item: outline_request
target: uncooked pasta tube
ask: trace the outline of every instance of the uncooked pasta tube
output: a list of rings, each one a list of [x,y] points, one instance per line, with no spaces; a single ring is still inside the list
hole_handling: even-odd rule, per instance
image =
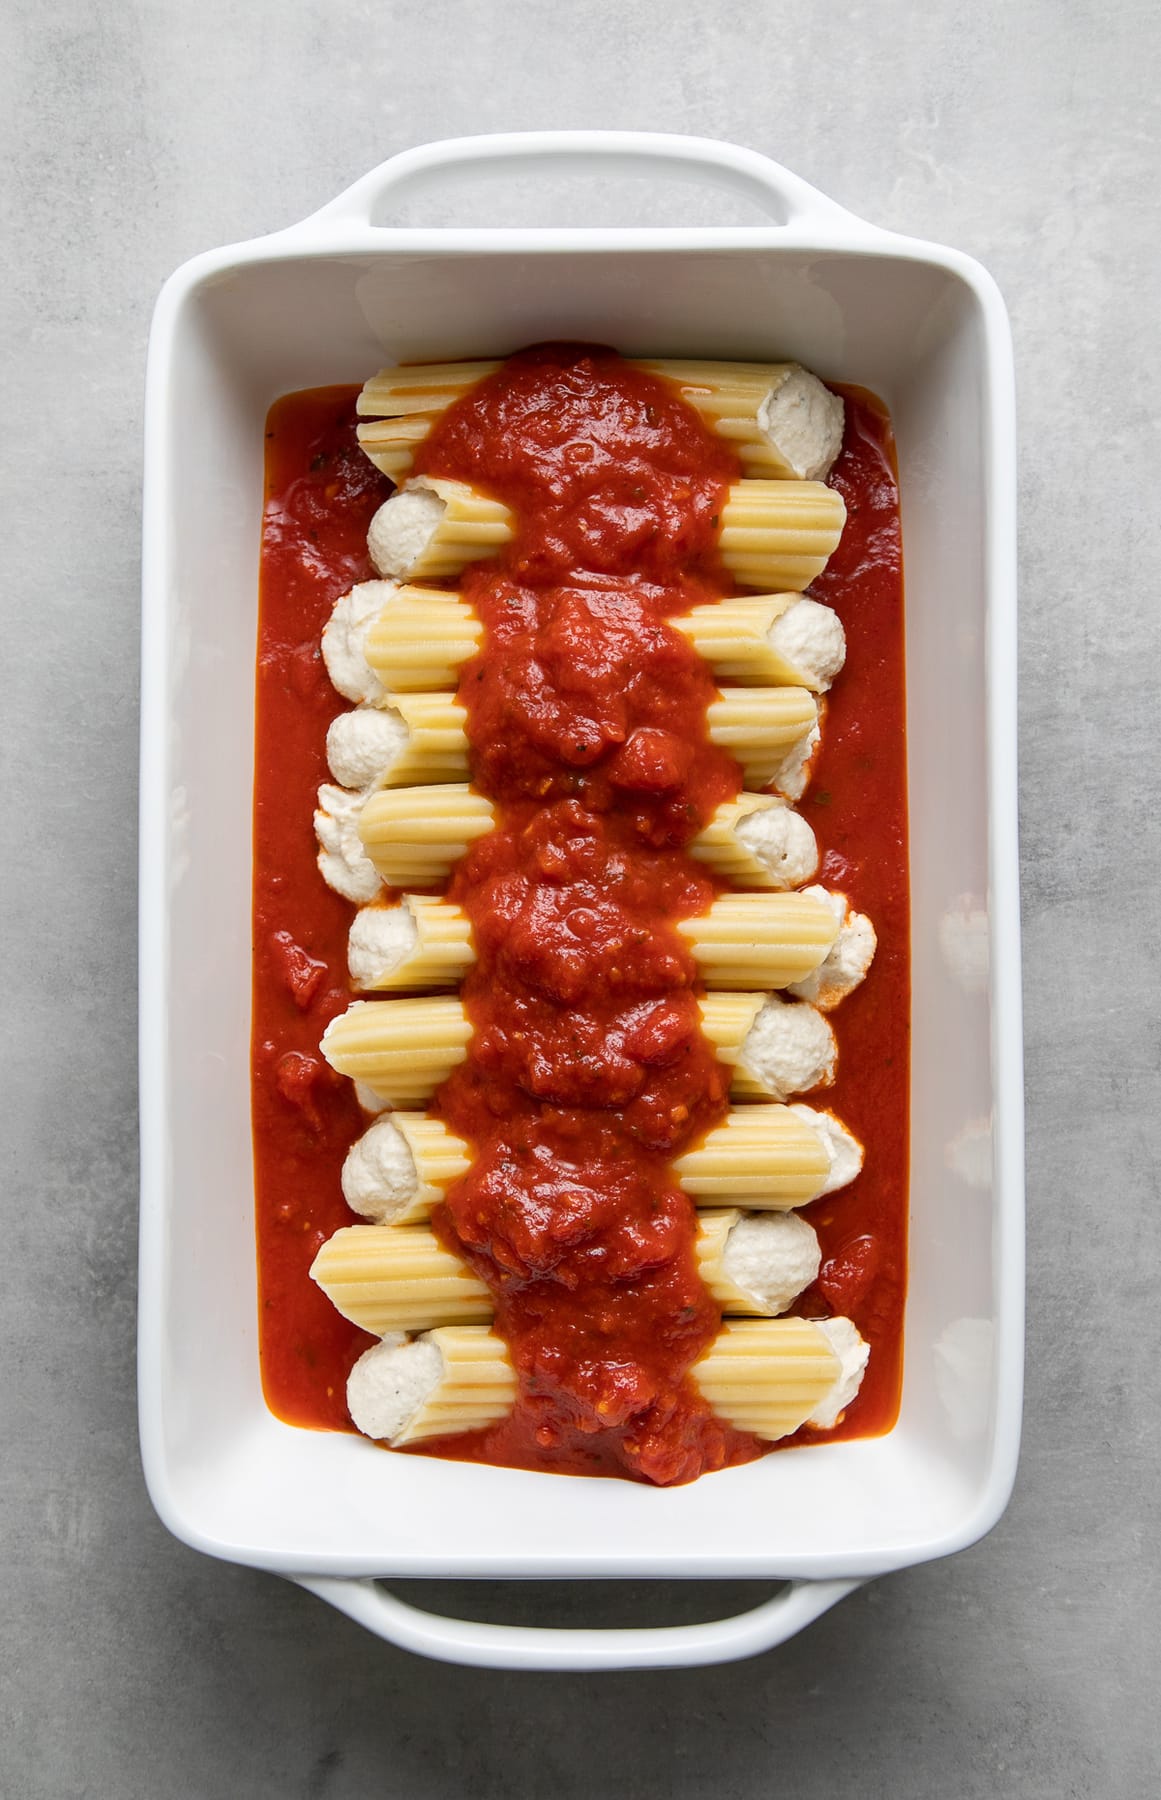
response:
[[[368,797],[358,820],[358,833],[371,863],[388,885],[397,888],[425,888],[447,880],[454,866],[475,840],[492,830],[496,819],[492,803],[463,782],[443,785],[383,790]]]
[[[402,417],[366,422],[357,427],[357,436],[360,447],[375,467],[399,486],[410,474],[418,448],[429,435],[434,421],[429,417]]]
[[[732,1208],[699,1212],[696,1251],[700,1276],[725,1314],[771,1316],[784,1312],[817,1278],[821,1260],[819,1242],[813,1227],[793,1211],[751,1214]]]
[[[310,1268],[311,1277],[345,1318],[378,1337],[395,1330],[426,1329],[441,1325],[490,1321],[493,1308],[489,1290],[458,1258],[442,1246],[428,1227],[421,1225],[391,1227],[363,1224],[340,1228],[319,1250]]]
[[[407,482],[380,507],[371,520],[367,541],[371,561],[380,575],[407,581],[418,580],[440,581],[455,578],[469,563],[494,555],[514,536],[514,520],[508,508],[461,482],[434,477],[419,477]]]
[[[815,692],[827,691],[845,660],[845,634],[837,614],[829,607],[794,592],[776,595],[727,598],[694,608],[689,614],[672,619],[673,626],[685,636],[719,678],[754,684],[767,682],[803,686]]]
[[[783,892],[763,893],[726,893],[719,896],[705,914],[676,921],[676,930],[689,941],[702,978],[710,988],[725,989],[784,988],[807,977],[824,961],[838,934],[838,924],[832,909],[814,892]]]
[[[747,474],[766,477],[824,480],[841,449],[844,425],[844,403],[814,375],[795,363],[765,364],[659,359],[642,361],[638,365],[675,383],[686,403],[696,408],[718,436],[728,440],[737,452]]]
[[[779,797],[744,794],[737,800],[720,804],[707,827],[690,843],[689,854],[742,888],[790,889],[810,880],[818,867],[818,848],[811,826]]]
[[[719,547],[722,561],[738,583],[768,593],[790,590],[800,592],[823,571],[841,536],[847,512],[841,495],[818,481],[744,480],[731,486],[721,512]]]
[[[381,1114],[352,1146],[342,1168],[342,1191],[348,1207],[378,1225],[407,1225],[424,1221],[442,1200],[449,1185],[467,1171],[471,1160],[470,1147],[440,1120],[414,1111]]]
[[[804,1105],[768,1105],[733,1107],[724,1123],[708,1132],[700,1142],[675,1160],[672,1170],[683,1189],[698,1201],[729,1202],[757,1209],[788,1210],[848,1184],[860,1173],[863,1157],[862,1146],[833,1114]]]
[[[436,1089],[465,1058],[473,1030],[459,998],[407,999],[356,1002],[329,1024],[321,1041],[321,1051],[333,1068],[374,1091],[394,1107],[405,1108],[429,1100]]]
[[[348,966],[353,987],[364,990],[420,990],[456,986],[475,960],[470,923],[462,908],[446,900],[422,895],[404,895],[396,905],[367,905],[356,914],[348,936]]]
[[[469,750],[466,731],[467,711],[449,694],[397,694],[390,705],[360,705],[336,716],[327,733],[327,760],[334,779],[342,788],[355,791],[430,782],[463,781],[467,779]]]
[[[364,646],[365,659],[384,689],[399,692],[456,689],[461,666],[478,652],[484,630],[473,608],[454,594],[405,586],[398,589],[368,628]]]
[[[843,1381],[843,1360],[820,1323],[791,1318],[731,1322],[725,1323],[716,1339],[691,1370],[691,1379],[717,1415],[737,1429],[773,1442],[796,1431],[830,1400]]]
[[[436,417],[470,388],[496,371],[501,365],[499,360],[472,361],[397,365],[382,369],[365,382],[356,402],[356,411],[361,417],[384,418],[417,415]]]
[[[832,1082],[838,1054],[833,1029],[814,1006],[774,994],[752,993],[710,993],[699,1001],[702,1029],[718,1056],[731,1070],[731,1094],[737,1098],[782,1100]]]
[[[396,1447],[436,1436],[460,1434],[496,1423],[512,1410],[519,1385],[505,1345],[486,1325],[445,1327],[408,1341],[393,1337],[368,1349],[356,1362],[347,1381],[347,1401],[352,1420],[361,1432]]]
[[[804,788],[806,769],[818,740],[817,701],[802,687],[738,687],[725,690],[706,708],[707,733],[714,744],[729,751],[740,764],[747,787],[759,789],[774,785],[789,798],[798,798]]]

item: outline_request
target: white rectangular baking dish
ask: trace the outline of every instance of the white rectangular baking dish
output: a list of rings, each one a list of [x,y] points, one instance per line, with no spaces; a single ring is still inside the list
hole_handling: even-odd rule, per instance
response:
[[[159,297],[149,354],[144,542],[141,872],[141,1117],[140,1420],[145,1473],[156,1508],[175,1535],[208,1553],[295,1577],[393,1641],[451,1660],[529,1669],[663,1666],[738,1658],[783,1640],[865,1578],[964,1548],[995,1524],[1011,1490],[1018,1448],[1022,1363],[1022,1101],[1015,746],[1014,414],[1005,308],[988,274],[963,255],[871,228],[756,153],[704,140],[609,132],[458,139],[394,157],[299,227],[187,262]],[[363,377],[384,361],[496,355],[551,336],[610,342],[628,354],[798,359],[826,377],[865,384],[889,403],[898,437],[905,547],[914,968],[910,1289],[902,1415],[887,1437],[785,1452],[672,1491],[392,1456],[355,1437],[291,1429],[267,1412],[259,1385],[248,1080],[251,806],[255,628],[265,409],[281,392]],[[401,230],[382,225],[388,203],[464,166],[476,172],[669,173],[719,184],[764,208],[766,226],[675,230]],[[709,1626],[567,1633],[467,1624],[406,1607],[372,1578],[419,1575],[495,1577],[773,1577],[792,1584],[757,1611]]]

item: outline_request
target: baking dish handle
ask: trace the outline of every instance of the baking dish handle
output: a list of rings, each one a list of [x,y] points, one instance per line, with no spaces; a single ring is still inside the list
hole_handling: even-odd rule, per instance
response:
[[[735,1616],[698,1625],[604,1630],[538,1628],[463,1621],[425,1611],[397,1598],[375,1580],[322,1577],[293,1577],[300,1585],[383,1639],[409,1651],[444,1662],[503,1670],[592,1672],[705,1666],[745,1659],[782,1644],[863,1584],[858,1580],[793,1581],[762,1605]]]
[[[839,228],[847,239],[853,231],[872,234],[875,230],[783,166],[750,149],[715,140],[674,134],[579,130],[508,133],[450,139],[408,149],[385,161],[313,215],[306,223],[379,226],[385,200],[407,194],[409,198],[438,186],[446,174],[465,168],[486,174],[514,164],[551,177],[565,174],[656,175],[698,179],[727,190],[761,208],[777,225]]]

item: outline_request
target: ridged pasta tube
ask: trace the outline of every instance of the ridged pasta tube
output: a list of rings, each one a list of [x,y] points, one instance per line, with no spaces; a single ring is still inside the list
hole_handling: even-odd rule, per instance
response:
[[[689,614],[672,619],[671,624],[684,635],[719,678],[754,684],[769,683],[792,684],[825,693],[845,661],[845,634],[837,614],[827,606],[794,592],[776,595],[733,597],[694,608]]]
[[[347,1398],[351,1418],[360,1432],[396,1447],[442,1435],[458,1435],[492,1425],[511,1413],[519,1384],[505,1345],[486,1325],[443,1327],[411,1340],[389,1339],[368,1349],[356,1362],[348,1379]]]
[[[774,784],[789,798],[798,798],[805,784],[805,769],[818,739],[818,713],[816,699],[803,687],[738,687],[725,690],[706,708],[707,733],[714,744],[729,751],[741,765],[747,787],[760,789]]]
[[[736,1098],[786,1100],[790,1095],[832,1082],[838,1051],[831,1026],[815,1007],[799,1001],[787,1001],[777,994],[747,993],[710,993],[699,1001],[702,1029],[718,1056],[731,1070],[731,1094]]]
[[[710,822],[689,847],[689,854],[741,887],[780,890],[796,887],[811,879],[818,866],[818,846],[811,826],[779,797],[744,794],[737,800],[720,804]]]
[[[724,1123],[708,1132],[701,1142],[676,1159],[672,1167],[679,1183],[693,1198],[719,1204],[729,1202],[759,1209],[786,1210],[849,1184],[862,1169],[863,1147],[832,1113],[797,1104],[791,1106],[770,1104],[732,1108]]]
[[[454,866],[475,840],[494,828],[495,812],[491,802],[462,782],[442,785],[383,790],[369,797],[358,819],[358,833],[371,863],[388,885],[395,888],[430,887],[448,879]]]
[[[469,563],[492,556],[514,537],[515,524],[508,507],[457,481],[425,476],[409,480],[376,511],[368,530],[368,551],[378,574],[403,580],[441,581],[455,578]]]
[[[464,1059],[474,1030],[458,997],[355,1002],[328,1025],[320,1045],[324,1057],[338,1072],[364,1084],[394,1107],[404,1109],[429,1100],[439,1086]]]
[[[431,690],[455,690],[461,666],[479,651],[484,629],[473,608],[454,594],[405,586],[398,589],[367,631],[364,650],[367,663],[385,689],[400,692]]]
[[[376,1224],[362,1224],[340,1228],[319,1250],[308,1273],[344,1318],[379,1337],[396,1330],[424,1330],[441,1325],[490,1321],[493,1309],[490,1292],[459,1258],[444,1248],[426,1225],[387,1227]]]
[[[745,480],[731,485],[721,513],[719,547],[722,561],[738,583],[768,593],[790,590],[800,592],[822,573],[842,534],[846,516],[845,503],[838,492],[816,481]]]
[[[425,989],[457,986],[475,959],[470,922],[462,908],[442,898],[406,894],[396,905],[372,905],[359,909],[348,936],[348,966],[353,986],[364,990]]]
[[[414,1111],[381,1114],[352,1146],[342,1167],[342,1195],[353,1211],[380,1225],[408,1225],[425,1221],[442,1200],[448,1186],[466,1172],[471,1162],[470,1147],[440,1120]]]
[[[361,417],[383,418],[419,415],[438,416],[472,387],[502,366],[499,359],[471,361],[398,365],[381,369],[364,383],[356,403],[356,411]]]
[[[689,941],[701,978],[712,988],[784,988],[807,977],[823,962],[838,936],[838,923],[831,908],[814,893],[782,892],[764,893],[725,893],[717,898],[706,913],[677,921],[676,930]]]
[[[714,1412],[735,1428],[773,1442],[796,1431],[819,1409],[842,1381],[844,1363],[818,1322],[790,1318],[725,1323],[710,1347],[694,1365],[690,1377]]]
[[[418,448],[429,435],[434,421],[431,417],[402,417],[368,422],[357,426],[357,436],[360,447],[374,466],[398,486],[410,474]]]
[[[787,479],[825,479],[842,446],[845,404],[814,375],[795,363],[765,364],[660,359],[642,361],[637,365],[676,384],[684,400],[699,411],[717,435],[729,441],[737,452],[747,474]]]
[[[785,1311],[817,1278],[821,1259],[818,1238],[813,1228],[793,1211],[752,1215],[732,1208],[699,1212],[696,1252],[700,1276],[725,1315],[775,1316]]]
[[[327,761],[336,783],[349,790],[368,790],[425,783],[465,781],[468,775],[467,711],[448,693],[397,694],[389,706],[358,706],[340,714],[333,720],[327,734]]]

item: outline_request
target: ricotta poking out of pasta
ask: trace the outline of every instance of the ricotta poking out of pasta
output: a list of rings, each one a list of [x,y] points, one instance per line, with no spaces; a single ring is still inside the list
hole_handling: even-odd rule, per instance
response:
[[[844,403],[813,374],[795,363],[784,367],[760,404],[757,415],[758,428],[795,477],[806,480],[824,480],[841,451],[844,427]]]
[[[414,1157],[406,1140],[389,1115],[377,1119],[352,1146],[344,1162],[341,1178],[343,1195],[351,1209],[369,1220],[389,1226],[405,1210],[418,1192],[419,1180]]]
[[[785,1000],[772,993],[764,1001],[742,1045],[740,1060],[773,1098],[780,1100],[833,1081],[837,1057],[835,1034],[824,1016],[809,1004]]]
[[[825,1183],[819,1191],[820,1195],[833,1192],[849,1184],[860,1173],[863,1163],[864,1153],[862,1145],[841,1123],[834,1114],[802,1104],[792,1104],[788,1110],[817,1133],[828,1156],[829,1170]]]
[[[347,1404],[353,1422],[360,1431],[373,1439],[390,1441],[396,1439],[438,1386],[444,1375],[444,1358],[438,1344],[428,1337],[406,1340],[402,1334],[391,1334],[362,1354],[351,1370],[347,1384]]]
[[[725,1276],[752,1299],[758,1310],[772,1314],[782,1313],[817,1277],[822,1257],[815,1229],[793,1211],[743,1216],[729,1232],[722,1261]]]
[[[754,809],[740,819],[734,829],[737,838],[769,872],[781,889],[793,888],[810,879],[818,867],[817,843],[811,827],[802,817],[787,806],[772,798],[768,803],[757,803]]]
[[[366,791],[380,783],[409,741],[408,727],[399,712],[391,707],[359,706],[350,711],[339,714],[332,722],[327,734],[327,761],[334,780],[344,788]]]
[[[415,919],[405,903],[392,906],[366,906],[357,913],[350,929],[348,940],[348,965],[352,984],[358,988],[371,988],[406,963],[416,950],[419,935]]]
[[[373,516],[368,532],[368,551],[374,567],[383,576],[406,577],[420,559],[438,529],[447,509],[447,503],[435,489],[420,477],[408,482],[387,500]]]
[[[798,599],[779,615],[767,632],[767,638],[773,649],[800,674],[803,683],[818,692],[825,692],[843,667],[846,653],[845,632],[837,613],[830,607],[805,596]]]
[[[840,927],[835,943],[822,963],[808,976],[789,987],[788,992],[825,1010],[832,1009],[862,982],[873,960],[877,942],[874,928],[867,916],[852,910],[844,894],[817,885],[801,890],[825,901],[832,909]]]
[[[380,877],[366,854],[358,829],[358,822],[365,800],[363,793],[324,783],[318,790],[318,805],[314,815],[314,830],[320,847],[316,863],[327,885],[344,898],[356,904],[363,904],[374,899],[381,889]]]
[[[331,682],[338,692],[351,701],[376,704],[384,699],[387,692],[367,661],[365,653],[367,637],[371,627],[398,591],[398,585],[391,580],[360,582],[337,600],[322,634],[322,655]]]
[[[848,1318],[838,1317],[833,1319],[815,1321],[841,1362],[842,1368],[832,1387],[810,1416],[807,1423],[819,1429],[832,1429],[838,1422],[840,1416],[858,1394],[870,1354],[870,1347]]]
[[[817,720],[792,747],[777,770],[772,784],[782,796],[791,801],[800,799],[806,788],[810,774],[810,765],[822,739]]]

